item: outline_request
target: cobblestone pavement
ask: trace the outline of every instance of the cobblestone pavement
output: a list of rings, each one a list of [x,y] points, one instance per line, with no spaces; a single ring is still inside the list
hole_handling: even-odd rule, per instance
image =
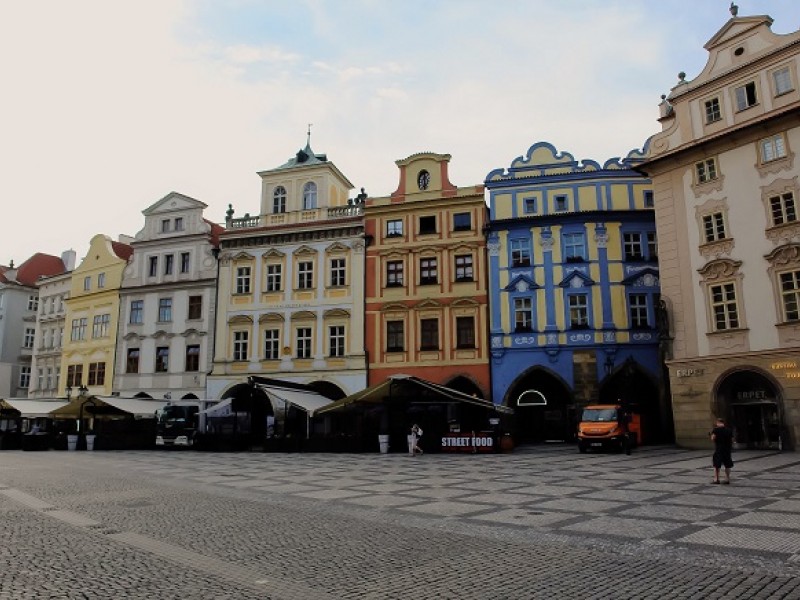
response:
[[[485,599],[584,598],[800,598],[800,453],[736,452],[733,485],[710,485],[709,453],[659,447],[638,449],[632,456],[612,454],[579,455],[574,447],[541,446],[501,455],[446,455],[234,454],[186,452],[0,452],[0,599],[316,599],[395,598]]]

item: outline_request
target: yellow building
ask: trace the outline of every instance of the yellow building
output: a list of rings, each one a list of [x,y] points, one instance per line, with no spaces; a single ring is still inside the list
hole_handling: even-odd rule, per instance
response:
[[[73,271],[69,297],[66,301],[65,330],[58,396],[67,395],[67,387],[75,391],[84,386],[90,395],[110,395],[112,391],[114,360],[119,311],[119,293],[123,272],[133,249],[126,243],[112,241],[107,235],[99,234],[92,238],[87,254],[79,266]]]

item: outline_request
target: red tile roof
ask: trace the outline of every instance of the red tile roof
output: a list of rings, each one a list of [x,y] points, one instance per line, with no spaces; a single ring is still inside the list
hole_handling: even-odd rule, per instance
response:
[[[121,242],[112,241],[112,248],[115,254],[119,257],[125,260],[129,259],[133,252],[133,248],[129,245]]]
[[[40,277],[52,276],[65,272],[65,266],[61,258],[56,256],[40,253],[36,253],[25,261],[17,268],[16,281],[9,281],[5,274],[11,268],[7,266],[0,267],[0,282],[5,283],[17,283],[22,285],[34,287]]]

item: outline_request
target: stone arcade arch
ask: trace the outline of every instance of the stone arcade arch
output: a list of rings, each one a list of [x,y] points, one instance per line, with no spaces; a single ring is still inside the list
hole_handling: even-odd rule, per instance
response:
[[[614,404],[621,403],[626,406],[634,413],[639,415],[640,420],[641,440],[642,444],[653,443],[664,443],[672,441],[664,411],[661,405],[659,386],[654,378],[632,358],[628,358],[605,378],[600,384],[598,402],[604,404]]]
[[[737,443],[741,446],[751,449],[787,449],[794,448],[794,441],[785,425],[784,403],[781,388],[772,377],[756,368],[738,368],[722,375],[715,386],[713,412],[718,416],[723,417],[734,430]]]
[[[516,443],[536,443],[548,441],[574,441],[577,424],[577,413],[572,392],[562,378],[545,368],[537,366],[524,372],[509,387],[504,400],[504,404],[514,409],[513,426],[512,434]]]

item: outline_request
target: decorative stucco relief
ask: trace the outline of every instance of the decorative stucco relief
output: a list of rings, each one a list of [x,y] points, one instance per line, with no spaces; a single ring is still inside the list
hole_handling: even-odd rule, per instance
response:
[[[762,179],[770,174],[774,174],[793,169],[795,153],[790,151],[785,157],[765,163],[756,162],[754,167]]]
[[[731,238],[727,238],[718,241],[702,244],[698,249],[701,256],[707,260],[719,259],[724,256],[730,256],[731,252],[735,246],[735,241]]]

